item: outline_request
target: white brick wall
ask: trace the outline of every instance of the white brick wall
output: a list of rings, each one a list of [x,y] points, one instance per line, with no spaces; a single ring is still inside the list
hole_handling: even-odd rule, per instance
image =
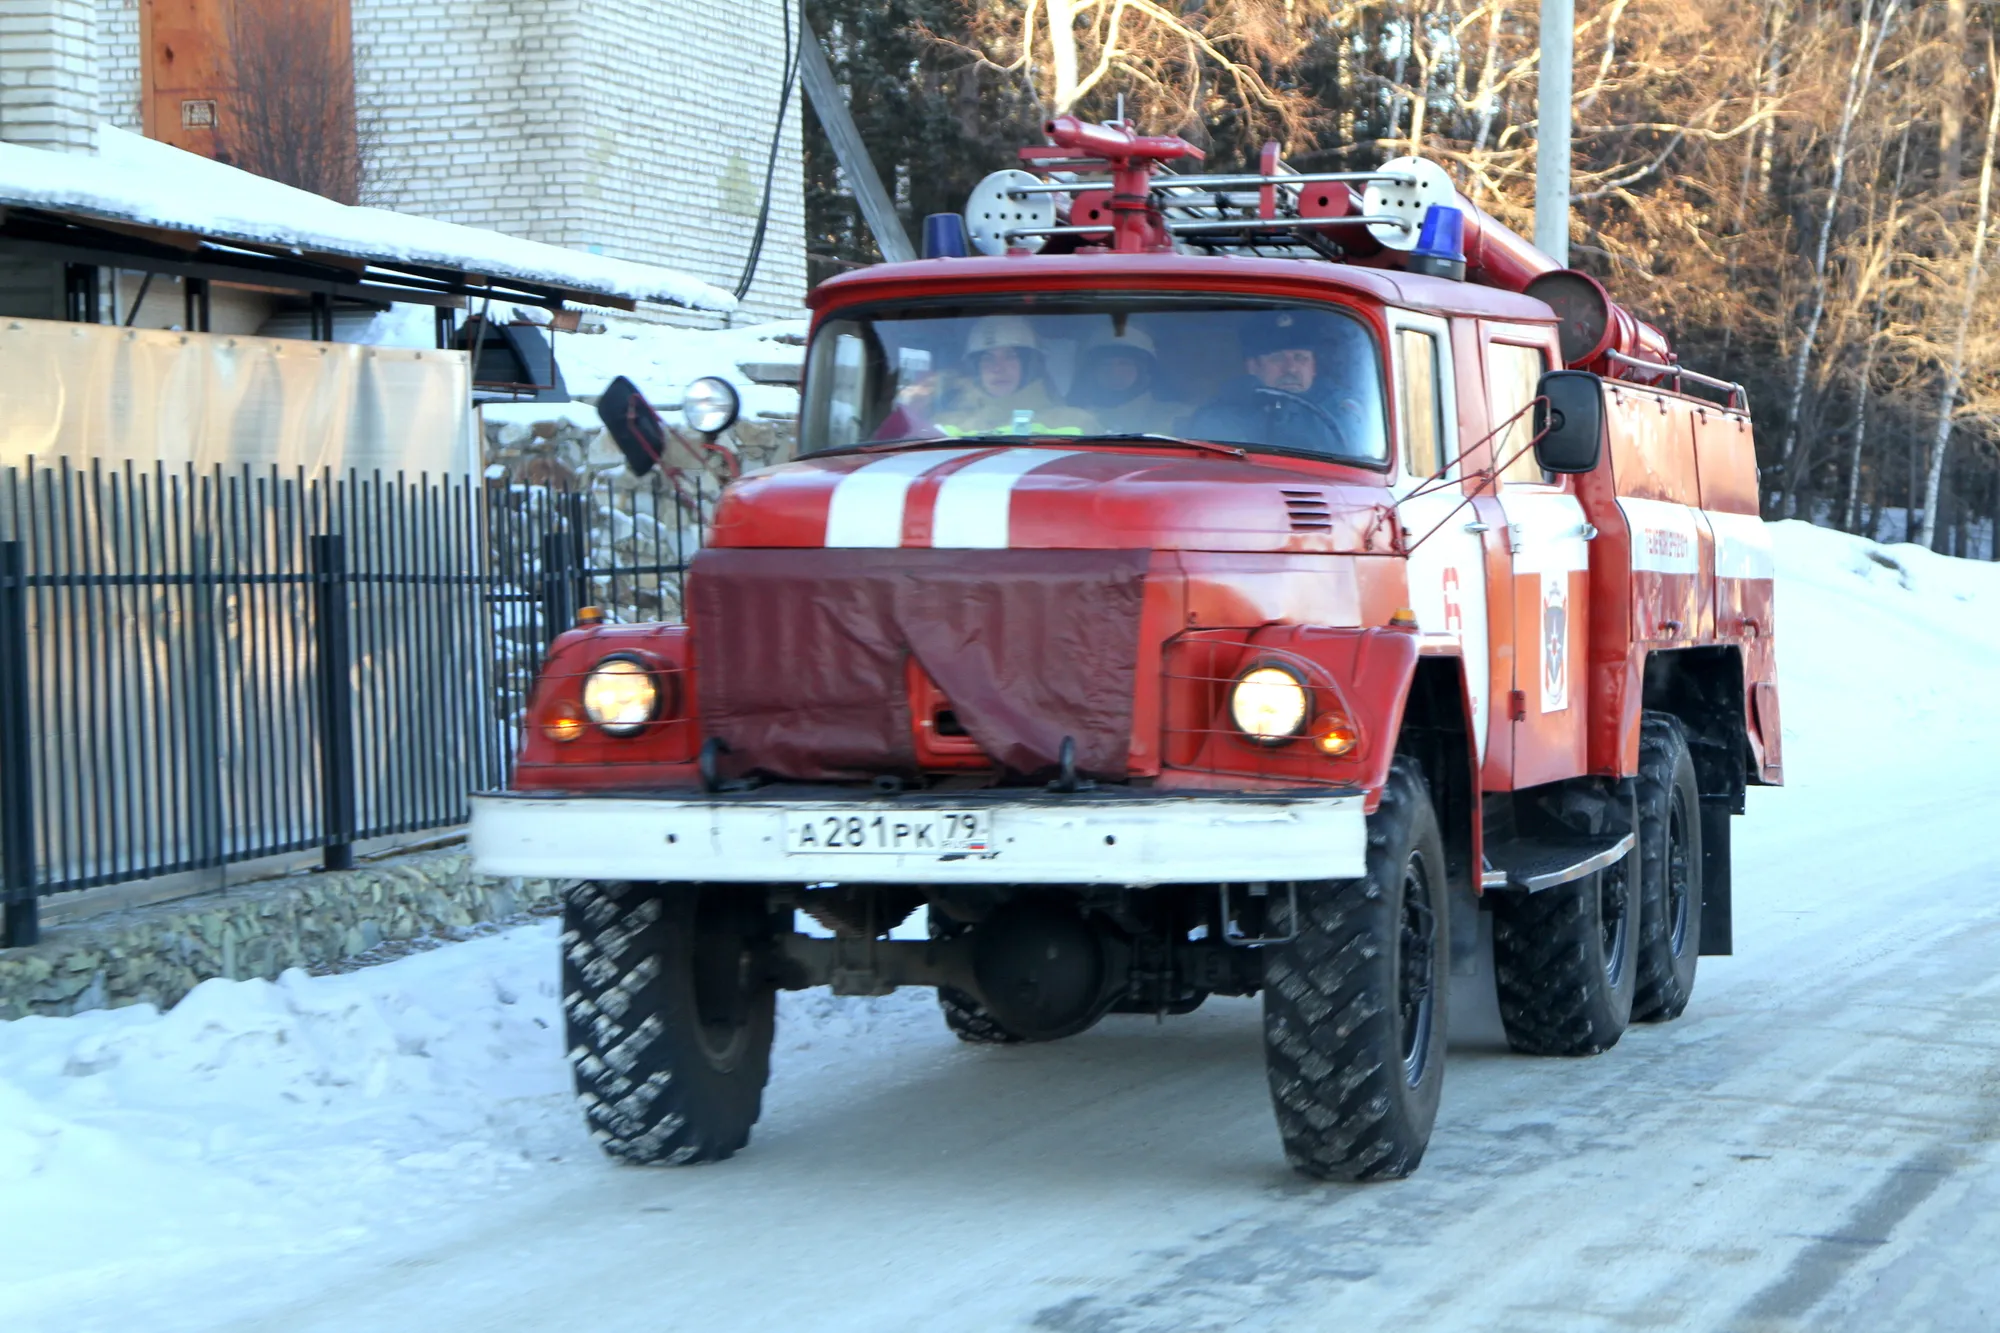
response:
[[[99,120],[136,133],[141,130],[141,77],[139,35],[139,0],[96,0],[95,63]]]
[[[94,0],[0,0],[0,139],[29,146],[67,151],[89,151],[93,146],[97,107],[97,85],[95,65],[96,17]]]
[[[576,248],[673,267],[731,289],[741,271],[754,226],[782,73],[782,0],[489,0],[474,7],[442,0],[354,0],[358,99],[377,170],[376,193],[389,206]],[[763,257],[744,308],[754,317],[791,313],[802,303],[805,281],[800,98],[795,94],[787,115]]]
[[[675,268],[732,289],[748,252],[780,88],[783,0],[352,0],[358,104],[374,173],[371,202],[542,241]],[[98,120],[137,130],[140,122],[139,0],[0,0],[0,139],[86,151]],[[795,92],[787,114],[763,256],[744,309],[752,317],[795,313],[805,293],[801,96]]]

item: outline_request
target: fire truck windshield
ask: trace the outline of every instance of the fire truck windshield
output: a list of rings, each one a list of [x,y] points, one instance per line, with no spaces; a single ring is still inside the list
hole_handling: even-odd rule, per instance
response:
[[[1036,297],[1029,299],[862,310],[828,319],[817,332],[809,357],[800,445],[805,452],[875,443],[1014,434],[1092,437],[1167,436],[1383,465],[1387,456],[1381,360],[1373,335],[1358,318],[1329,307],[1237,300]]]

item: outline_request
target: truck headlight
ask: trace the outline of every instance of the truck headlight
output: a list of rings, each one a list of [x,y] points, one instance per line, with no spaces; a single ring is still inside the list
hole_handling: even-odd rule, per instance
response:
[[[654,674],[645,664],[627,657],[612,657],[599,662],[585,678],[582,691],[584,710],[592,722],[612,736],[638,735],[654,718],[658,709],[660,693]]]
[[[1248,738],[1261,744],[1276,745],[1297,736],[1303,729],[1309,709],[1309,696],[1304,682],[1292,670],[1273,664],[1263,664],[1246,671],[1234,684],[1229,699],[1229,710],[1235,726]]]

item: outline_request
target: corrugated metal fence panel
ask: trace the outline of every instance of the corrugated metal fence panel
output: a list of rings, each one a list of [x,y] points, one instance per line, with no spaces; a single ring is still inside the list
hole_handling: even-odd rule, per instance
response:
[[[0,469],[0,593],[0,639],[14,633],[26,663],[24,723],[0,709],[0,801],[31,810],[32,838],[0,836],[6,880],[39,895],[323,847],[331,861],[355,841],[461,824],[470,791],[505,786],[528,691],[544,644],[588,601],[620,620],[678,619],[686,560],[700,543],[704,490],[667,477],[638,488],[623,480],[566,490],[426,478],[60,466]]]

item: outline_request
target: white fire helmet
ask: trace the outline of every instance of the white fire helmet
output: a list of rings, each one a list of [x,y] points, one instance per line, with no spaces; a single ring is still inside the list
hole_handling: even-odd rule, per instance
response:
[[[1031,351],[1038,350],[1038,341],[1033,325],[1027,318],[1016,315],[984,316],[975,321],[968,336],[965,355],[970,360],[989,350],[1008,347]]]
[[[1086,354],[1093,356],[1123,351],[1129,351],[1153,359],[1156,355],[1156,347],[1153,340],[1144,330],[1128,323],[1123,332],[1100,332],[1092,337],[1086,348]]]

